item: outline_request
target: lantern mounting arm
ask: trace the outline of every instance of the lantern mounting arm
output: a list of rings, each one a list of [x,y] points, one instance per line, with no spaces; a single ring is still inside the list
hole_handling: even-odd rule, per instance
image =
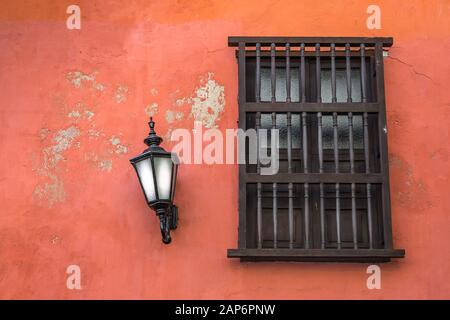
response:
[[[176,229],[178,222],[178,209],[175,205],[171,205],[168,211],[164,208],[157,209],[156,214],[158,215],[160,222],[160,229],[162,237],[163,244],[167,244],[171,243],[170,230]]]

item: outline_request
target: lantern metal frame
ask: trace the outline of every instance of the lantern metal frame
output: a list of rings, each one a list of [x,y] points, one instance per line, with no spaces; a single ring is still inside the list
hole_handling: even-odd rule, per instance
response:
[[[148,146],[141,154],[129,160],[133,166],[139,179],[139,183],[144,194],[147,203],[150,208],[154,210],[160,221],[160,229],[163,243],[168,244],[171,242],[170,230],[176,229],[178,225],[178,207],[173,204],[176,186],[176,180],[179,160],[178,162],[177,154],[165,151],[160,145],[162,143],[163,139],[157,135],[154,129],[155,123],[150,116],[150,122],[148,122],[150,129],[149,135],[144,139],[144,143]],[[170,186],[169,199],[161,199],[159,195],[158,184],[155,166],[155,158],[171,158],[172,162],[172,166]],[[136,164],[146,159],[150,159],[151,165],[154,193],[155,191],[155,200],[149,200]]]

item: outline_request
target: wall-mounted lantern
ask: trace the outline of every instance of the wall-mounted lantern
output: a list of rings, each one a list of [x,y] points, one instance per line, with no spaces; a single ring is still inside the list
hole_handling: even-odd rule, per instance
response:
[[[160,226],[163,243],[168,244],[171,242],[170,229],[176,229],[178,222],[178,209],[173,203],[176,184],[176,180],[178,164],[177,155],[166,151],[160,146],[163,139],[156,135],[154,128],[155,124],[150,117],[149,128],[150,126],[150,132],[144,143],[149,147],[143,153],[129,160],[135,169],[137,174],[148,205],[155,211],[160,220]]]

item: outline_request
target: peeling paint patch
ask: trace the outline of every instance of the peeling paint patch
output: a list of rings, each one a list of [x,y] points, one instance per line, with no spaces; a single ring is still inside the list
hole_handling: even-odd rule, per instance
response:
[[[51,206],[57,202],[61,202],[65,200],[66,195],[65,193],[63,181],[57,176],[49,173],[48,176],[51,181],[43,185],[39,185],[35,188],[34,192],[34,196],[39,199],[46,199]]]
[[[154,116],[158,111],[158,104],[154,102],[145,107],[145,111],[148,117]]]
[[[96,79],[96,73],[88,74],[84,73],[80,71],[71,71],[66,74],[66,78],[73,86],[77,88],[81,88],[83,85],[83,83],[90,84],[91,88],[98,91],[104,91],[105,87],[103,84],[97,82]]]
[[[63,159],[63,152],[68,150],[74,144],[75,140],[80,134],[79,128],[72,126],[68,128],[59,130],[53,138],[53,144],[47,147],[42,151],[43,159],[40,168],[38,169],[38,173],[43,176],[47,177],[49,181],[39,185],[37,185],[34,191],[34,196],[39,199],[47,199],[51,207],[54,203],[63,201],[65,198],[65,194],[63,181],[59,178],[55,171],[56,171],[58,163]]]
[[[158,90],[156,88],[152,88],[150,92],[152,96],[156,96],[158,94]]]
[[[120,104],[121,103],[126,101],[127,97],[126,94],[127,96],[128,91],[128,87],[124,85],[120,85],[116,88],[115,97],[116,102]]]
[[[112,169],[112,160],[110,159],[106,159],[101,161],[98,163],[99,168],[100,168],[104,171],[110,172]]]
[[[90,121],[95,114],[95,113],[89,110],[85,110],[84,113],[85,116],[88,121]]]
[[[69,112],[67,116],[70,118],[78,118],[76,119],[80,118],[81,115],[78,110],[74,110],[70,112]]]
[[[114,152],[117,154],[124,154],[128,153],[128,149],[127,146],[121,144],[120,138],[112,136],[110,140],[111,143],[115,148]]]
[[[209,72],[206,80],[203,80],[204,84],[197,88],[194,95],[190,97],[189,102],[191,105],[191,115],[195,121],[201,121],[205,128],[213,128],[218,127],[216,123],[219,119],[225,108],[224,86],[218,84],[213,78],[214,74]]]
[[[165,114],[165,118],[166,120],[169,124],[174,122],[175,118],[175,113],[173,111],[169,110],[167,110]]]

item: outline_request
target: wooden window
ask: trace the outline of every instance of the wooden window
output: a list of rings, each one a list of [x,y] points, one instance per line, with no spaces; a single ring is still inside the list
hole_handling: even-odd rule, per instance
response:
[[[404,257],[405,250],[393,248],[391,221],[383,65],[383,47],[392,46],[392,38],[311,38],[289,37],[229,37],[229,46],[237,47],[239,86],[239,127],[244,130],[253,128],[257,130],[275,128],[279,130],[280,143],[279,156],[279,172],[273,175],[261,175],[261,163],[239,165],[239,217],[238,248],[228,250],[228,257],[249,261],[263,260],[385,262],[391,259]],[[270,148],[270,140],[265,144],[258,142],[259,148]]]

